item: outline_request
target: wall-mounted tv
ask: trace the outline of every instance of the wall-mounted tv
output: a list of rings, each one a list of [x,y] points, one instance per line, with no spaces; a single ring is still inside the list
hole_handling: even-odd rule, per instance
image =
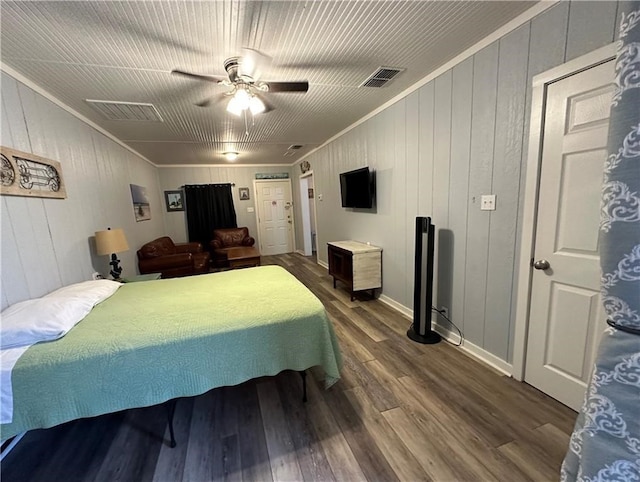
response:
[[[363,168],[343,173],[340,174],[340,183],[342,207],[351,208],[372,208],[375,194],[375,184],[373,174],[367,166]]]

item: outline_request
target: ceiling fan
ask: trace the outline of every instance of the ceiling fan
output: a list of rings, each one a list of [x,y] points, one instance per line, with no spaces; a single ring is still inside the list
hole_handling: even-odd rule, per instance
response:
[[[260,80],[260,74],[271,64],[271,58],[254,49],[244,48],[242,56],[232,57],[225,60],[224,66],[229,78],[217,76],[198,74],[176,69],[172,70],[172,74],[179,75],[194,79],[212,82],[232,88],[231,90],[219,96],[208,98],[196,104],[201,107],[207,107],[218,98],[231,97],[227,106],[227,111],[240,116],[248,110],[253,114],[268,112],[276,108],[266,100],[263,94],[268,93],[284,93],[288,92],[301,93],[307,93],[309,86],[308,81],[281,82]]]

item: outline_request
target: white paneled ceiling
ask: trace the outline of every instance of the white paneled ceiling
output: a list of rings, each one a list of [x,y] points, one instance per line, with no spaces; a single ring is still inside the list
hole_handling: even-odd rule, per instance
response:
[[[289,164],[403,91],[533,5],[536,2],[458,1],[197,1],[173,2],[145,1],[15,2],[1,1],[1,61],[158,164],[226,164],[222,153],[227,150],[239,151],[238,164]],[[276,109],[245,121],[226,112],[226,99],[205,108],[194,105],[201,100],[230,91],[230,87],[170,74],[172,68],[225,77],[224,59],[242,54],[242,48],[254,48],[274,59],[260,79],[276,81],[309,80],[308,93],[267,93],[263,95]],[[153,104],[164,122],[109,121],[88,104],[85,99]],[[405,69],[382,88],[358,87],[381,66]],[[299,143],[305,147],[284,158],[288,146]]]

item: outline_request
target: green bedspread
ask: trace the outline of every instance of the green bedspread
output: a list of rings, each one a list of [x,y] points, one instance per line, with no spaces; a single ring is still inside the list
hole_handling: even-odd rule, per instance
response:
[[[320,301],[288,272],[277,266],[261,267],[183,278],[124,284],[113,296],[96,306],[89,315],[60,340],[34,345],[19,359],[12,373],[14,411],[12,423],[1,426],[2,441],[22,431],[49,427],[74,419],[94,416],[130,408],[154,405],[173,398],[201,394],[215,387],[238,384],[256,377],[276,374],[286,369],[301,370],[316,366],[324,367],[327,387],[338,380],[341,363],[339,348],[330,322]]]

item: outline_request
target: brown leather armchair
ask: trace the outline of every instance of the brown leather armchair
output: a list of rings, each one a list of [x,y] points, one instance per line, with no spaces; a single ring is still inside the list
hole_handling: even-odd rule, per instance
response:
[[[223,267],[228,266],[227,254],[228,248],[239,247],[252,247],[255,243],[255,239],[249,236],[248,227],[240,227],[236,228],[231,228],[217,229],[213,231],[213,239],[210,243],[210,247],[213,255],[213,264],[217,267]]]
[[[205,273],[209,273],[210,255],[208,252],[203,252],[202,244],[195,242],[174,244],[170,237],[164,236],[147,243],[140,248],[137,252],[139,269],[141,274],[154,273],[162,272],[162,278],[170,278]]]

